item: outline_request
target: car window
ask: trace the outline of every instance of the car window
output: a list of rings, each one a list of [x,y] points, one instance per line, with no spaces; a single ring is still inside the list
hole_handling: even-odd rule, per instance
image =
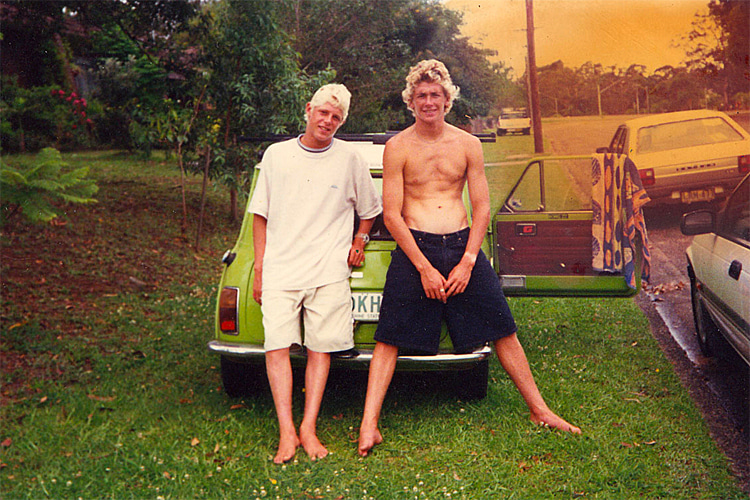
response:
[[[580,211],[591,210],[591,157],[580,157],[554,158],[532,161],[523,172],[520,180],[512,189],[502,210],[506,212],[539,212]]]
[[[511,193],[505,203],[503,210],[507,212],[535,212],[543,210],[541,176],[540,172],[541,162],[534,162],[529,165],[522,175],[518,183],[512,188]]]
[[[641,154],[712,144],[743,140],[743,136],[724,120],[719,117],[705,118],[660,124],[639,129],[637,136],[637,152]]]
[[[736,238],[744,241],[750,244],[750,182],[746,176],[744,183],[740,185],[728,201],[725,209],[720,231],[724,235],[732,238]]]

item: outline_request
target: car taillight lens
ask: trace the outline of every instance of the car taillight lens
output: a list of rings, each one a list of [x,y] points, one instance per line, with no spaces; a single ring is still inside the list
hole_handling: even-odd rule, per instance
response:
[[[239,290],[236,288],[227,287],[222,289],[219,299],[219,327],[222,333],[227,333],[238,334],[238,302]]]
[[[745,174],[749,172],[750,172],[750,155],[744,155],[738,157],[738,168],[740,173]]]
[[[643,187],[655,185],[655,178],[653,169],[644,169],[639,171],[639,173],[641,180]]]

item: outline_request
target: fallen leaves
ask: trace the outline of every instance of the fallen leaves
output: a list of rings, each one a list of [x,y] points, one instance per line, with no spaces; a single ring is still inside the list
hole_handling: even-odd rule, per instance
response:
[[[661,300],[658,296],[673,292],[680,291],[684,289],[686,285],[683,281],[674,282],[665,284],[664,283],[652,286],[648,284],[643,284],[643,290],[651,295],[652,295],[652,300],[657,301]]]
[[[642,446],[651,446],[655,445],[658,441],[648,441],[640,443],[634,442],[632,443],[622,442],[620,446],[623,448],[636,448]]]
[[[91,393],[87,395],[87,397],[92,400],[102,402],[111,402],[113,401],[117,398],[113,396],[98,396],[92,393]]]

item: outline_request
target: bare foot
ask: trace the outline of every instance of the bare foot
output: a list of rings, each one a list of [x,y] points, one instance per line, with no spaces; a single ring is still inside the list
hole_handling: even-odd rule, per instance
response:
[[[569,423],[551,411],[547,411],[546,413],[540,414],[536,414],[532,413],[530,416],[530,420],[536,424],[542,426],[568,432],[575,434],[581,434],[581,429]]]
[[[300,446],[300,441],[295,432],[294,434],[281,435],[277,453],[273,460],[275,464],[282,464],[292,459],[296,453],[296,449]]]
[[[300,441],[311,460],[321,459],[327,456],[329,452],[319,440],[314,431],[306,431],[300,428]]]
[[[360,431],[359,446],[358,451],[360,456],[366,457],[375,445],[382,443],[383,439],[381,434],[377,428],[371,430],[367,430],[361,427]]]

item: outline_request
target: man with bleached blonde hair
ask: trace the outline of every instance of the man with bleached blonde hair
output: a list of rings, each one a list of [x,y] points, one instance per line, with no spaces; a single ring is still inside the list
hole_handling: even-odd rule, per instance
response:
[[[490,202],[481,144],[477,138],[445,122],[445,116],[458,92],[445,66],[437,60],[421,61],[409,72],[403,98],[415,117],[415,123],[389,140],[385,148],[383,162],[383,188],[384,222],[397,243],[386,278],[378,325],[375,335],[376,344],[370,366],[367,392],[359,439],[359,454],[365,456],[383,440],[378,424],[383,402],[394,372],[399,348],[430,354],[437,353],[442,321],[446,322],[456,352],[468,352],[487,343],[493,343],[498,359],[519,390],[530,410],[530,419],[537,424],[575,433],[582,432],[551,411],[538,390],[523,349],[516,335],[516,325],[506,301],[497,275],[480,249],[490,221]],[[471,227],[462,197],[467,185],[472,208]]]
[[[278,420],[280,439],[274,462],[280,464],[292,459],[301,444],[312,460],[324,458],[329,452],[317,437],[316,424],[330,368],[331,353],[350,350],[354,347],[349,278],[352,266],[361,266],[364,260],[364,249],[374,218],[382,211],[380,198],[375,188],[366,162],[351,144],[333,137],[348,115],[350,94],[344,85],[330,84],[320,88],[305,107],[306,131],[297,138],[274,144],[267,149],[260,164],[257,184],[248,208],[253,215],[253,242],[255,254],[253,285],[253,297],[261,306],[265,336],[266,366]],[[293,380],[289,349],[296,344],[305,346],[307,354],[304,413],[298,434],[293,420],[292,401]],[[355,212],[360,216],[360,222],[354,237]],[[305,326],[303,341],[301,322]]]

